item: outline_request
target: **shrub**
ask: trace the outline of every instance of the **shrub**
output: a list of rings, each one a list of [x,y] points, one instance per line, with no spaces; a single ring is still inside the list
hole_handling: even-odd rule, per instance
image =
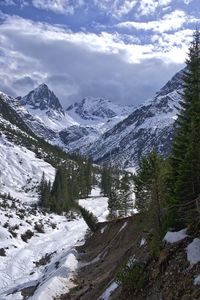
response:
[[[120,269],[117,274],[116,279],[117,283],[121,284],[123,289],[129,292],[133,292],[139,290],[145,286],[147,280],[147,276],[145,274],[145,267],[144,263],[139,262],[134,259],[134,257],[131,257]]]
[[[44,233],[45,232],[44,229],[44,225],[41,223],[36,223],[35,221],[35,224],[34,229],[39,233]]]
[[[24,242],[28,242],[26,241],[31,238],[34,234],[31,230],[27,230],[24,234],[21,234],[21,238]]]

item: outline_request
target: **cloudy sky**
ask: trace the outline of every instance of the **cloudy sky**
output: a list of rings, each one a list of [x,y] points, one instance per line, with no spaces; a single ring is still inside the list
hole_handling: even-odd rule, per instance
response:
[[[125,103],[137,105],[153,95],[173,75],[183,67],[193,30],[198,26],[200,17],[199,0],[0,0],[0,90],[14,96],[23,95],[44,82],[55,92],[65,107],[85,96],[104,97],[119,103]]]

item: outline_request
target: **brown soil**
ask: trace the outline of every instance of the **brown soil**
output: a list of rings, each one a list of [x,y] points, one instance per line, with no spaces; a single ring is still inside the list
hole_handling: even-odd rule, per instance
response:
[[[195,277],[200,274],[200,263],[192,267],[188,263],[185,249],[195,236],[189,237],[178,243],[170,245],[165,245],[164,250],[167,256],[163,263],[159,263],[159,258],[153,258],[147,246],[140,246],[141,238],[145,236],[140,227],[137,216],[131,217],[110,222],[99,223],[97,231],[87,239],[85,244],[78,249],[80,260],[78,273],[74,281],[76,285],[67,295],[63,295],[58,299],[67,300],[98,300],[103,293],[115,277],[120,267],[129,257],[134,255],[137,260],[145,263],[146,267],[146,273],[148,276],[148,281],[144,289],[131,294],[129,294],[120,287],[113,293],[110,299],[115,300],[196,300],[200,299],[200,290],[198,286],[194,286],[193,282]]]

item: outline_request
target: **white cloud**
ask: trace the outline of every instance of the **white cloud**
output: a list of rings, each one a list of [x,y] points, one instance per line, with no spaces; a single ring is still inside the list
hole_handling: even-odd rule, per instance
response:
[[[72,1],[68,0],[32,0],[32,4],[37,8],[41,9],[48,10],[52,11],[56,13],[67,14],[74,14],[74,10],[78,7],[82,6],[84,3],[84,1],[82,0],[76,0]]]
[[[118,24],[117,27],[122,28],[129,28],[129,29],[133,28],[139,30],[150,30],[156,32],[163,33],[169,31],[176,31],[176,30],[181,28],[184,24],[189,23],[196,23],[197,19],[191,16],[186,15],[185,11],[180,10],[176,10],[172,12],[172,13],[164,15],[162,19],[153,21],[145,22],[131,22],[133,21],[123,22]]]
[[[104,11],[108,14],[111,15],[116,18],[120,18],[125,15],[129,13],[135,6],[137,4],[138,0],[94,0],[94,4],[100,9]]]
[[[139,14],[139,15],[143,16],[144,15],[149,15],[153,14],[156,10],[158,6],[158,1],[152,0],[141,0],[141,2],[138,10]]]
[[[156,35],[154,38],[155,42],[144,45],[137,44],[137,41],[131,39],[125,43],[122,35],[103,32],[99,34],[80,32],[75,33],[65,28],[54,26],[44,23],[35,22],[17,17],[9,16],[0,24],[0,88],[5,91],[12,88],[13,94],[23,95],[28,92],[29,87],[45,82],[52,88],[65,105],[71,101],[77,100],[84,96],[97,96],[109,98],[114,101],[130,103],[132,98],[137,103],[143,101],[164,84],[176,70],[180,68],[177,63],[183,63],[185,52],[184,47],[180,48],[180,45],[175,45],[171,48],[164,49],[164,44],[168,41],[173,45],[172,37],[167,36],[161,41]]]

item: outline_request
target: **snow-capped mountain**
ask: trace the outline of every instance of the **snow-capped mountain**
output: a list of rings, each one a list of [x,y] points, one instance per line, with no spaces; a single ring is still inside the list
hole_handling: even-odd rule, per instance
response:
[[[181,98],[183,69],[181,70],[151,99],[147,100],[145,104],[138,107],[125,119],[103,134],[90,148],[86,153],[90,156],[97,162],[102,162],[109,161],[122,167],[127,167],[136,166],[140,157],[145,155],[153,148],[164,155],[168,155],[171,149],[171,143],[174,132],[178,105]]]
[[[85,120],[87,125],[89,120],[93,121],[97,121],[97,122],[110,119],[116,117],[124,116],[129,114],[132,108],[131,106],[119,105],[115,104],[110,101],[106,99],[90,97],[86,98],[84,98],[81,102],[77,102],[69,107],[68,106],[67,111],[75,120],[80,119],[83,124],[83,120]]]
[[[60,295],[67,292],[71,286],[71,278],[78,265],[76,246],[80,241],[84,239],[87,227],[83,219],[77,214],[72,218],[45,211],[35,205],[38,201],[38,188],[43,172],[46,179],[53,182],[55,175],[55,169],[51,163],[56,161],[56,154],[59,164],[64,162],[57,152],[57,147],[49,145],[35,135],[16,111],[10,103],[15,100],[0,92],[0,157],[1,161],[0,168],[0,264],[1,268],[0,277],[0,300],[28,299],[39,300],[61,297]],[[91,209],[95,212],[100,221],[104,221],[107,214],[107,198],[100,197],[100,190],[96,189],[92,194],[88,201],[82,199],[83,205]],[[65,163],[73,164],[77,162],[71,160],[65,153]],[[91,204],[91,198],[95,200]]]
[[[46,84],[41,84],[40,86],[23,97],[18,97],[14,99],[11,97],[7,97],[7,100],[10,104],[21,117],[29,128],[37,135],[54,144],[57,144],[69,152],[77,151],[82,153],[104,133],[130,114],[134,107],[114,104],[108,100],[99,98],[85,98],[71,106],[65,111],[64,110],[59,100]]]
[[[89,97],[73,104],[65,110],[53,92],[49,90],[47,85],[43,84],[25,96],[14,99],[8,96],[6,100],[23,120],[26,125],[37,135],[52,143],[60,146],[68,152],[77,152],[90,157],[95,161],[99,163],[111,161],[116,164],[122,167],[136,166],[139,158],[147,153],[153,148],[157,149],[161,153],[165,155],[169,154],[171,147],[171,142],[174,132],[174,125],[176,117],[178,103],[181,98],[183,69],[175,75],[155,96],[138,107],[128,106],[115,104],[106,99]]]
[[[19,99],[22,105],[24,106],[28,105],[29,106],[33,109],[39,109],[43,111],[46,110],[47,112],[51,112],[60,114],[64,115],[64,111],[62,106],[59,101],[59,100],[55,95],[48,87],[47,85],[43,83],[44,84],[39,85],[36,89],[31,91],[25,96]]]

